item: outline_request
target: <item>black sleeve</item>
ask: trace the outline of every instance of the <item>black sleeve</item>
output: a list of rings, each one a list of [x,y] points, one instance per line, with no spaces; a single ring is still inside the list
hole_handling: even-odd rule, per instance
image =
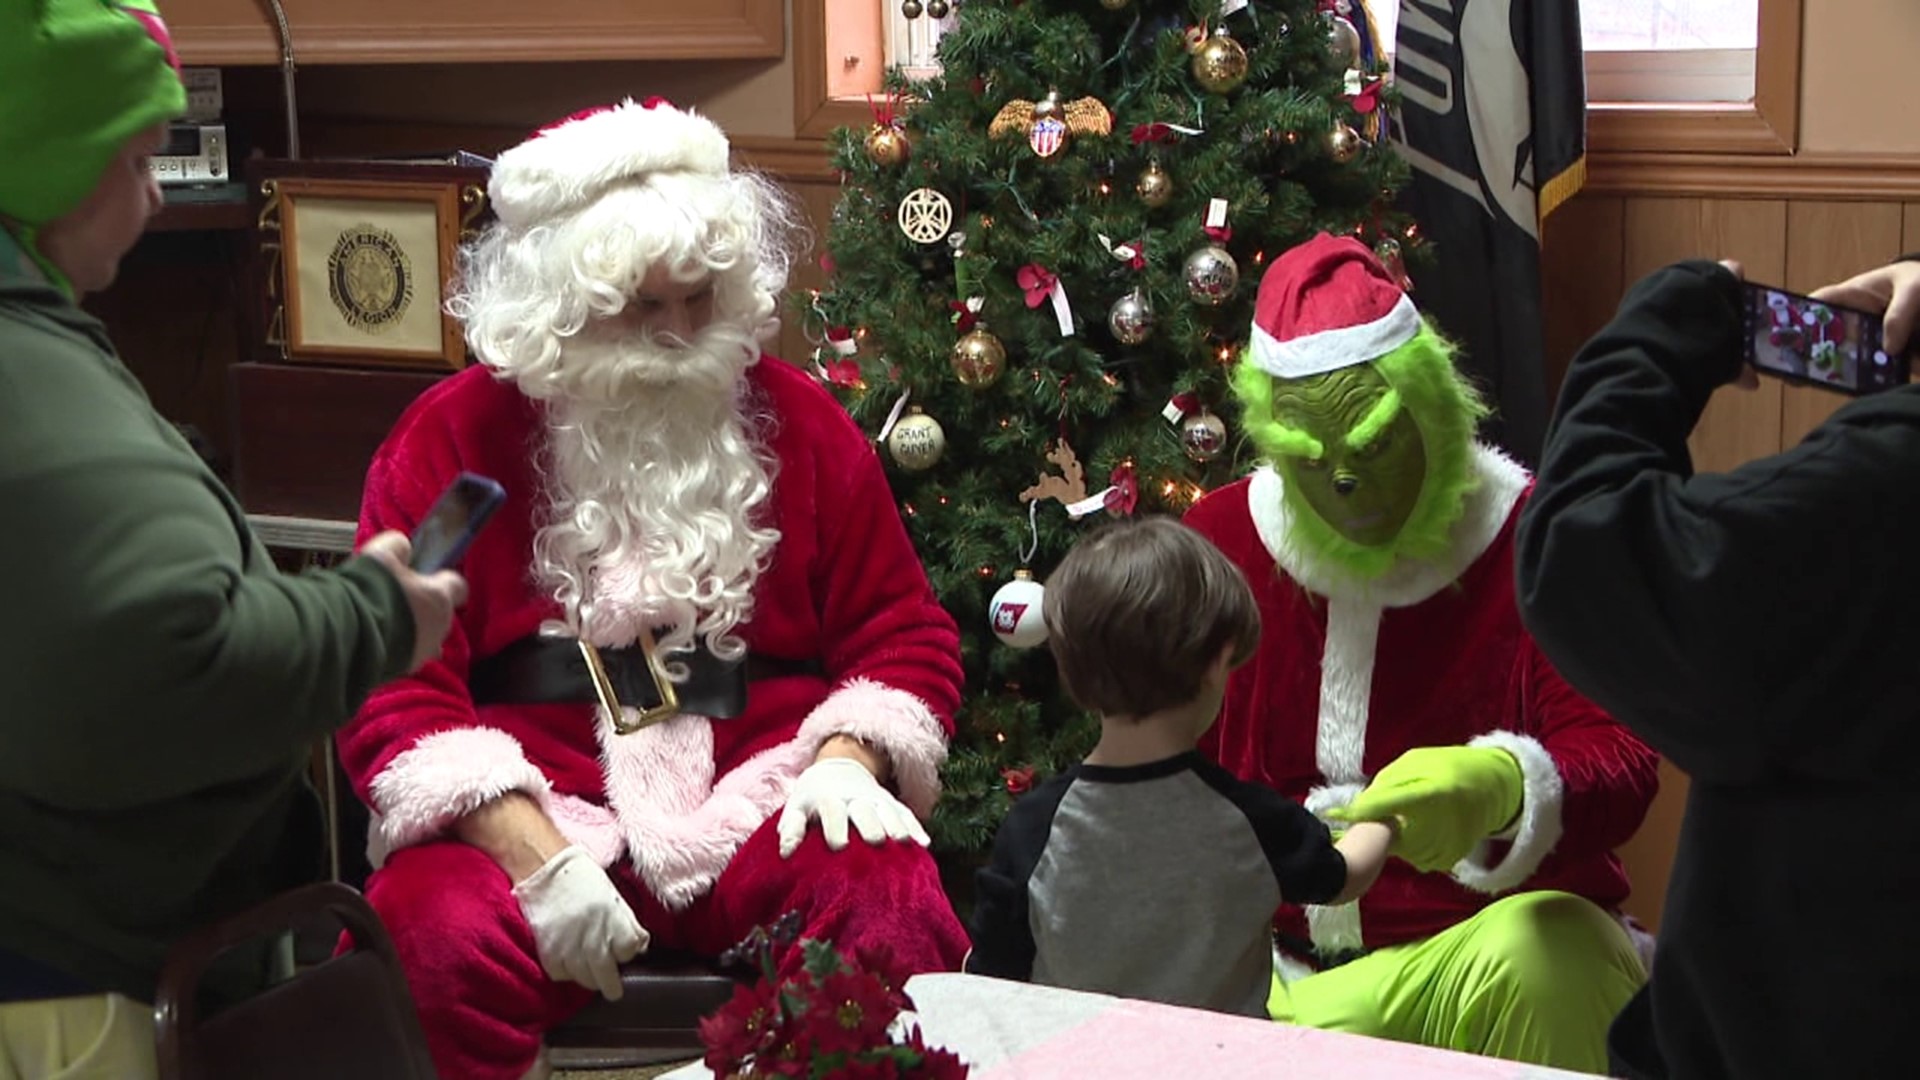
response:
[[[1245,814],[1258,839],[1275,876],[1284,903],[1298,905],[1326,903],[1346,887],[1347,867],[1344,856],[1334,847],[1328,826],[1299,804],[1264,786],[1239,780],[1210,761],[1196,768],[1198,775]]]
[[[1722,474],[1694,475],[1686,441],[1716,388],[1734,378],[1743,362],[1741,290],[1734,276],[1715,264],[1694,261],[1657,271],[1631,289],[1614,320],[1583,348],[1569,369],[1533,494],[1518,525],[1517,594],[1528,629],[1566,679],[1698,779],[1744,784],[1781,771],[1855,777],[1881,755],[1910,749],[1880,688],[1902,662],[1887,627],[1904,624],[1914,598],[1908,545],[1916,515],[1905,511],[1920,480],[1920,388],[1903,388],[1848,405],[1793,449]]]
[[[967,973],[1029,982],[1036,952],[1029,919],[1029,883],[1050,835],[1054,815],[1072,782],[1072,772],[1040,784],[1014,805],[998,831],[989,863],[976,873],[976,893],[970,928],[972,947],[963,966]]]

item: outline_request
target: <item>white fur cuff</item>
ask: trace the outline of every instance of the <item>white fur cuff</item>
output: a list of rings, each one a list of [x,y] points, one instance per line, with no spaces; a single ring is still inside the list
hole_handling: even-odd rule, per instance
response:
[[[389,852],[434,838],[459,819],[488,802],[511,791],[523,791],[548,810],[551,787],[542,773],[527,760],[518,741],[503,731],[485,726],[442,731],[425,737],[391,760],[374,780],[369,791],[379,818],[379,840]]]
[[[946,730],[926,703],[910,693],[867,679],[855,679],[838,688],[809,715],[800,728],[797,740],[806,745],[811,756],[830,737],[838,733],[852,736],[887,754],[902,801],[921,818],[929,816],[941,790],[938,770],[946,758],[948,741]]]
[[[1455,865],[1452,876],[1464,886],[1491,895],[1514,889],[1531,877],[1558,843],[1563,831],[1564,782],[1552,757],[1537,739],[1529,736],[1497,731],[1470,739],[1469,747],[1503,749],[1514,756],[1523,773],[1523,799],[1515,827],[1495,839],[1511,839],[1510,849],[1497,866],[1488,866],[1491,840],[1482,843],[1475,852]]]

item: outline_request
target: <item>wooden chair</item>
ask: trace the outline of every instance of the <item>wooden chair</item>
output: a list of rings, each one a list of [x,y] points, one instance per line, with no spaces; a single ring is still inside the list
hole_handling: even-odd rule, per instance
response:
[[[160,1080],[341,1080],[435,1080],[436,1075],[393,943],[374,911],[355,890],[335,882],[299,888],[205,929],[175,946],[165,961],[155,1002]],[[281,935],[321,914],[329,914],[351,932],[355,949],[309,968],[247,1000],[202,1018],[197,998],[201,979],[216,957],[242,943]]]

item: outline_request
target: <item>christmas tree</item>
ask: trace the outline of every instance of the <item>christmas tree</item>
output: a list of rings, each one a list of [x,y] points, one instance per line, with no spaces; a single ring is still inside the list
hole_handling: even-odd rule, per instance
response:
[[[1231,430],[1226,376],[1246,346],[1257,282],[1268,258],[1320,231],[1359,234],[1394,268],[1417,248],[1418,230],[1391,207],[1406,168],[1380,132],[1389,100],[1348,0],[963,0],[939,46],[940,75],[919,83],[892,73],[871,129],[837,131],[831,151],[847,182],[826,235],[828,286],[799,299],[816,343],[815,370],[878,441],[902,514],[938,594],[960,626],[968,686],[932,832],[938,849],[965,857],[987,846],[1013,795],[1085,754],[1098,730],[1058,686],[1040,623],[1039,584],[1078,537],[1112,515],[1181,512],[1204,492],[1245,472],[1247,451]]]

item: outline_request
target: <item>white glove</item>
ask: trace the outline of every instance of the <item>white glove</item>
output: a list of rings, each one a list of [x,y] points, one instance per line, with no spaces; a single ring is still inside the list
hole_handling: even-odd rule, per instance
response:
[[[808,820],[818,817],[828,848],[837,851],[847,846],[849,818],[867,843],[877,846],[887,840],[912,840],[925,847],[931,839],[912,812],[879,783],[864,765],[850,758],[825,758],[808,767],[794,782],[779,823],[780,857],[789,857],[805,837]]]
[[[511,890],[534,933],[539,959],[547,975],[555,981],[573,981],[617,1001],[623,994],[617,966],[645,951],[651,939],[607,875],[580,846],[569,845]]]

